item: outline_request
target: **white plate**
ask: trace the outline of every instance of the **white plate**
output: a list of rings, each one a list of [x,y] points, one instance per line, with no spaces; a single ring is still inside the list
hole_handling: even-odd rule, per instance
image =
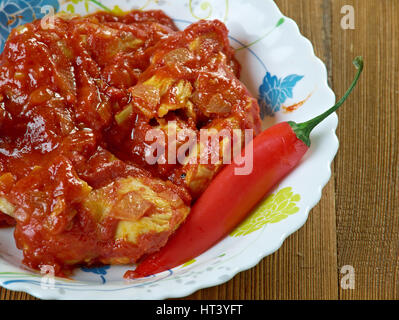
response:
[[[124,281],[122,277],[128,267],[117,266],[77,270],[72,280],[46,277],[21,265],[21,253],[16,249],[11,228],[0,230],[0,285],[8,289],[23,291],[43,299],[160,299],[186,296],[202,288],[218,285],[229,280],[239,272],[255,266],[261,259],[277,250],[282,244],[286,237],[297,230],[306,222],[309,211],[320,199],[322,189],[331,176],[330,165],[338,149],[338,141],[336,136],[337,116],[333,114],[315,129],[311,137],[312,147],[298,167],[278,185],[273,193],[236,231],[202,255],[184,265],[154,276],[129,282]],[[101,9],[100,4],[114,10],[129,10],[134,8],[163,10],[175,20],[178,27],[183,28],[201,18],[223,20],[229,28],[232,46],[238,49],[237,56],[242,65],[242,80],[259,100],[262,107],[265,127],[281,121],[292,120],[299,122],[312,118],[334,104],[336,98],[327,83],[327,73],[324,64],[315,56],[311,43],[301,35],[294,21],[283,16],[272,0],[228,0],[200,1],[178,0],[81,0],[66,1],[62,0],[0,0],[0,41],[4,42],[10,29],[18,25],[31,21],[33,16],[42,17],[47,11],[41,12],[43,5],[53,5],[57,12],[61,10],[83,14]],[[287,108],[300,103],[296,111],[288,112]]]

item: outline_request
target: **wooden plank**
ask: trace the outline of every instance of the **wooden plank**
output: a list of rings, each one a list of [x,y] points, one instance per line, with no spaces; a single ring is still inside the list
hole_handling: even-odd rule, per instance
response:
[[[357,0],[333,0],[332,4],[333,22],[332,26],[333,36],[332,46],[334,89],[337,94],[342,94],[352,79],[354,71],[350,61],[357,55],[363,55],[366,65],[360,84],[343,109],[339,111],[340,122],[338,133],[341,143],[340,151],[335,162],[338,254],[338,266],[351,265],[355,270],[355,290],[340,289],[340,299],[399,299],[399,207],[398,198],[399,192],[398,157],[399,135],[398,131],[399,121],[399,1]],[[340,25],[341,9],[345,5],[352,5],[355,11],[355,30],[343,30]]]
[[[26,293],[22,292],[18,292],[7,290],[1,287],[0,288],[0,300],[35,300],[36,298]]]
[[[287,239],[280,250],[263,260],[259,265],[252,269],[241,273],[227,283],[220,286],[201,290],[190,296],[186,299],[338,299],[337,274],[335,203],[335,182],[332,178],[324,190],[322,199],[318,206],[311,211],[307,222],[304,227]],[[331,64],[330,31],[331,13],[329,1],[317,0],[277,0],[277,4],[283,13],[295,20],[304,36],[311,40],[315,48],[315,53],[330,66]]]

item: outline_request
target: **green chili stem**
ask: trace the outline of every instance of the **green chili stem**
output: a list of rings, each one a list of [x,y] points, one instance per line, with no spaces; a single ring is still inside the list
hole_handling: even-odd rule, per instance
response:
[[[318,116],[308,121],[299,124],[291,121],[288,122],[299,139],[303,141],[307,146],[310,146],[310,134],[313,129],[325,119],[339,108],[343,104],[350,94],[356,85],[363,70],[363,59],[360,55],[353,60],[353,63],[358,70],[358,71],[351,85],[347,91],[344,95],[335,105],[325,112]]]

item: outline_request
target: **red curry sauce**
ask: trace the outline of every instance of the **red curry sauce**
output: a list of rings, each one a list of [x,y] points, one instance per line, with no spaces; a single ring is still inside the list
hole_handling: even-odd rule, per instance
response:
[[[86,17],[56,16],[54,29],[43,29],[39,21],[19,27],[11,32],[0,59],[0,198],[4,200],[12,218],[0,213],[0,225],[16,223],[15,237],[18,248],[23,250],[25,264],[37,269],[46,264],[54,266],[56,273],[62,275],[74,266],[101,263],[131,263],[164,245],[170,235],[184,219],[193,198],[198,196],[221,167],[209,165],[202,168],[198,165],[164,164],[148,165],[145,160],[146,149],[145,132],[155,127],[164,128],[169,121],[174,121],[179,128],[189,128],[197,133],[201,128],[254,129],[256,134],[261,130],[258,105],[238,79],[240,67],[229,44],[227,28],[219,21],[201,21],[188,27],[185,31],[178,31],[172,20],[160,11],[134,11],[126,15],[118,16],[102,12]],[[83,202],[96,190],[112,190],[113,183],[127,177],[136,177],[153,193],[175,204],[167,230],[159,232],[151,231],[141,234],[134,242],[115,238],[120,218],[113,213],[98,220]],[[139,203],[131,198],[125,210],[137,211],[140,218],[153,214],[155,206],[146,200]],[[188,94],[185,98],[180,97],[182,90]],[[116,197],[109,191],[109,199]],[[201,176],[205,169],[207,176]]]

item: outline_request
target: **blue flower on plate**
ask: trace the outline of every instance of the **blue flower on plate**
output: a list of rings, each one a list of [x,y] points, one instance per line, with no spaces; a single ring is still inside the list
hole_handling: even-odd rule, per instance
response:
[[[106,270],[110,269],[110,267],[109,265],[105,265],[103,266],[90,268],[86,267],[82,267],[81,269],[82,271],[96,274],[100,275],[102,282],[102,284],[105,284],[106,282],[106,280],[104,276],[108,273],[107,272]]]
[[[0,51],[2,51],[4,46],[5,41],[7,40],[8,36],[12,29],[20,25],[34,21],[36,19],[40,19],[44,17],[49,12],[45,10],[41,11],[44,6],[51,6],[54,8],[54,12],[58,11],[60,7],[59,0],[0,0]]]
[[[260,106],[261,115],[262,119],[267,115],[272,116],[278,111],[279,111],[282,105],[286,100],[288,98],[293,98],[293,89],[297,83],[299,81],[304,77],[299,75],[293,74],[288,76],[282,79],[277,78],[277,76],[273,76],[268,72],[267,72],[262,84],[259,89],[259,97],[258,102]]]

